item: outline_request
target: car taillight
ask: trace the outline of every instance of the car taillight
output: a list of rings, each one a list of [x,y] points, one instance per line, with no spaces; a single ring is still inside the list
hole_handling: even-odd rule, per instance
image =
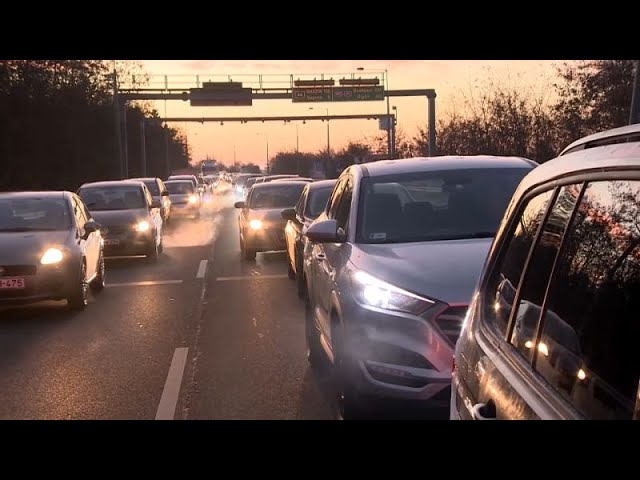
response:
[[[456,369],[456,365],[455,356],[453,356],[452,359],[452,371],[453,373]]]

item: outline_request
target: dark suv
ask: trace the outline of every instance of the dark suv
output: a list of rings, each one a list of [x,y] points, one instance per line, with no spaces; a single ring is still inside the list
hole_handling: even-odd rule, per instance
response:
[[[537,168],[525,178],[514,195],[492,247],[456,348],[452,384],[450,415],[452,419],[639,419],[639,390],[640,368],[636,342],[640,334],[640,189],[640,125],[600,133],[583,139],[567,147],[561,156]]]

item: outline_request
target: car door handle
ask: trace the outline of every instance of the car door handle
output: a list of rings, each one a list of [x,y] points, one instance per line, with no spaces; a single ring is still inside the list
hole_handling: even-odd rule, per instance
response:
[[[325,261],[326,259],[326,255],[323,253],[316,253],[315,255],[314,253],[314,258],[319,261]]]
[[[478,403],[472,407],[471,413],[474,420],[496,420],[496,410],[495,405],[493,401],[490,400],[486,403]]]

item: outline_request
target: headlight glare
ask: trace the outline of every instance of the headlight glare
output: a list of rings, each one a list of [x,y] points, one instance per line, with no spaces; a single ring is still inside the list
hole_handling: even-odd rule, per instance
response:
[[[359,303],[366,305],[383,309],[411,313],[415,315],[420,315],[436,303],[432,300],[424,298],[380,280],[363,271],[357,271],[352,275],[354,296]]]
[[[249,225],[252,230],[258,230],[262,229],[263,225],[261,220],[254,219],[249,222]]]
[[[146,220],[142,220],[135,225],[134,228],[136,231],[142,233],[148,231],[150,228],[150,224]]]
[[[40,261],[42,265],[56,264],[62,261],[64,257],[63,253],[60,249],[56,248],[49,248],[43,254]]]

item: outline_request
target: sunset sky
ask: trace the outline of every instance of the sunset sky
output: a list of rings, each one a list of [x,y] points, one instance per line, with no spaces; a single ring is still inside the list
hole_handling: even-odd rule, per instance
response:
[[[262,77],[275,79],[307,74],[343,74],[333,77],[338,79],[345,74],[354,73],[361,67],[367,72],[388,72],[389,89],[432,88],[436,90],[436,116],[442,119],[453,107],[455,98],[460,98],[461,90],[470,95],[480,93],[476,81],[495,80],[511,85],[543,89],[555,75],[554,65],[563,64],[562,60],[465,61],[383,60],[298,60],[244,60],[240,61],[196,60],[143,60],[144,69],[151,75],[152,86],[165,82],[162,76],[168,75],[170,85],[195,86],[195,76],[200,75],[200,81],[206,81],[210,75],[230,75],[234,81],[257,80],[258,75],[278,75],[282,77]],[[241,162],[253,162],[263,166],[266,162],[266,147],[268,139],[270,157],[282,150],[296,150],[296,125],[300,151],[315,151],[326,147],[326,123],[313,122],[269,123],[234,123],[172,124],[186,132],[196,162],[208,155],[226,163],[233,163],[234,157]],[[188,103],[179,101],[155,102],[161,116],[198,116],[324,115],[329,107],[329,114],[386,113],[386,102],[308,103],[293,103],[289,100],[256,100],[251,107],[190,107]],[[391,105],[397,107],[399,129],[411,138],[426,126],[427,103],[425,98],[391,98]],[[358,120],[343,120],[330,122],[331,149],[336,150],[342,148],[351,140],[357,140],[377,134],[379,125],[376,121]]]

